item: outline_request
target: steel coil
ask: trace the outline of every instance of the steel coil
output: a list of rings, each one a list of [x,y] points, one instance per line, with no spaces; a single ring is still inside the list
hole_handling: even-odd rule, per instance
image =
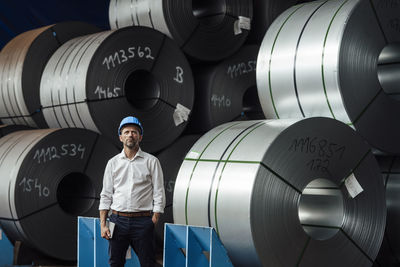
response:
[[[173,191],[175,186],[175,182],[176,178],[185,156],[193,145],[200,137],[200,135],[185,135],[180,137],[172,144],[162,151],[156,155],[160,162],[163,171],[164,177],[164,183],[166,199],[166,203],[163,215],[161,217],[155,228],[156,238],[156,243],[159,247],[163,248],[164,232],[164,223],[173,223],[172,205],[173,199]]]
[[[170,144],[179,136],[186,126],[189,114],[193,104],[194,88],[191,68],[184,55],[172,40],[155,30],[143,27],[129,27],[119,30],[102,32],[73,39],[66,43],[56,51],[47,64],[41,80],[40,95],[44,116],[49,126],[57,128],[74,127],[90,129],[105,135],[119,145],[117,130],[119,121],[124,117],[130,115],[137,116],[141,121],[145,130],[144,137],[141,145],[144,150],[151,153],[160,150]]]
[[[256,80],[256,62],[259,46],[253,45],[249,45],[241,48],[238,53],[223,61],[218,64],[212,65],[193,66],[193,72],[195,83],[195,101],[190,121],[188,127],[188,132],[195,133],[203,133],[223,123],[235,120],[263,119],[265,118],[263,114],[257,93]]]
[[[70,39],[83,35],[93,33],[99,31],[95,26],[80,22],[64,22],[60,23],[25,32],[12,39],[2,50],[0,54],[0,117],[2,122],[6,124],[19,124],[33,127],[48,128],[42,114],[39,94],[41,76],[47,62],[52,54],[63,44]]]
[[[184,52],[192,58],[203,61],[216,61],[227,57],[232,54],[240,48],[246,39],[250,28],[250,23],[252,16],[252,0],[199,0],[193,1],[171,0],[146,0],[142,1],[122,0],[111,0],[109,8],[109,19],[111,29],[115,29],[133,25],[150,27],[159,30],[173,39],[181,47]]]
[[[380,178],[379,167],[369,147],[362,138],[346,125],[336,120],[316,117],[299,121],[291,120],[279,120],[232,122],[217,127],[205,134],[191,149],[180,168],[174,189],[173,210],[174,222],[180,224],[210,226],[215,228],[226,248],[235,266],[371,266],[377,254],[383,237],[386,214],[383,182]]]
[[[377,156],[378,161],[381,168],[382,174],[386,189],[387,220],[386,223],[385,236],[379,253],[376,262],[376,266],[395,267],[400,265],[400,232],[397,227],[400,223],[400,210],[399,199],[400,177],[400,157],[381,156]]]
[[[260,101],[267,118],[295,118],[317,116],[324,116],[334,118],[353,126],[372,146],[382,151],[394,153],[400,152],[400,125],[398,117],[400,110],[399,102],[392,96],[393,84],[399,84],[398,75],[393,75],[393,69],[387,68],[388,65],[395,65],[399,71],[400,53],[400,33],[398,23],[400,16],[400,5],[398,1],[382,0],[335,0],[312,2],[295,6],[287,10],[278,17],[268,30],[260,49],[257,67],[257,82]]]
[[[68,260],[76,260],[77,230],[77,216],[98,216],[99,195],[102,187],[102,177],[107,160],[119,152],[117,148],[94,132],[81,129],[46,129],[44,130],[36,130],[20,131],[9,134],[0,139],[0,204],[0,222],[5,233],[12,240],[18,240],[42,253],[55,259]]]

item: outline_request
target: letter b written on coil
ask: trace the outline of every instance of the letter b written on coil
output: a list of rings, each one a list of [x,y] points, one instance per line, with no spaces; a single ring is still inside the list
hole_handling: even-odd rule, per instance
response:
[[[176,77],[175,75],[174,80],[178,83],[182,84],[184,80],[183,77],[184,72],[182,68],[183,67],[178,66],[176,68]]]

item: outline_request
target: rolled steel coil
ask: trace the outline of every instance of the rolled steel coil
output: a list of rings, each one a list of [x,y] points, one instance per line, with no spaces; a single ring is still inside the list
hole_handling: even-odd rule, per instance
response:
[[[180,137],[172,144],[162,151],[156,155],[160,162],[163,171],[164,177],[164,183],[166,199],[166,203],[163,215],[161,217],[155,228],[156,238],[156,244],[161,248],[163,247],[164,233],[164,223],[173,223],[172,205],[173,199],[173,191],[175,186],[175,182],[179,169],[183,162],[185,156],[193,145],[200,137],[200,135],[185,135]]]
[[[49,126],[57,128],[74,127],[90,129],[105,135],[117,144],[121,144],[118,138],[118,124],[123,117],[130,115],[138,117],[142,122],[144,129],[144,137],[141,145],[144,150],[151,153],[160,150],[170,144],[179,136],[186,126],[189,114],[193,104],[194,86],[191,69],[184,55],[172,40],[156,30],[143,27],[128,27],[119,30],[107,31],[73,39],[66,43],[55,52],[46,66],[41,80],[40,97],[44,116]]]
[[[83,35],[93,33],[99,31],[97,27],[81,22],[63,22],[25,32],[12,39],[2,50],[0,54],[0,117],[2,122],[6,124],[16,124],[25,125],[33,127],[47,128],[47,125],[43,117],[41,109],[39,93],[41,76],[47,62],[52,54],[63,44],[70,39]]]
[[[348,126],[336,120],[316,117],[300,120],[278,120],[231,122],[217,127],[205,134],[191,149],[180,168],[174,189],[173,210],[174,222],[180,224],[210,226],[215,228],[235,266],[371,266],[378,252],[383,237],[386,214],[383,182],[380,178],[379,167],[366,142]]]
[[[77,242],[77,216],[98,216],[99,195],[102,187],[102,177],[107,160],[120,151],[101,136],[91,131],[82,129],[46,129],[44,130],[36,130],[20,131],[9,134],[0,139],[0,204],[0,222],[5,233],[12,240],[18,240],[44,254],[53,258],[63,260],[76,260]]]
[[[190,121],[188,127],[188,132],[195,133],[203,133],[223,123],[235,120],[264,119],[264,117],[257,93],[256,80],[256,62],[259,46],[255,45],[249,45],[241,48],[238,53],[218,64],[212,65],[193,66],[193,72],[195,83],[195,101]]]
[[[294,118],[320,116],[335,118],[353,126],[373,147],[384,152],[395,153],[400,152],[400,125],[398,117],[400,110],[399,102],[392,96],[394,84],[400,84],[399,75],[393,75],[393,69],[387,67],[391,65],[396,66],[398,72],[400,68],[400,32],[399,28],[400,6],[399,1],[379,0],[335,0],[312,2],[295,6],[287,10],[278,17],[268,30],[260,49],[257,63],[257,85],[262,107],[267,118]]]
[[[173,39],[181,47],[184,52],[192,58],[202,61],[218,61],[231,55],[240,48],[246,39],[251,26],[250,22],[252,17],[253,8],[252,10],[253,0],[199,0],[193,1],[171,0],[146,0],[142,1],[124,0],[111,0],[109,8],[109,19],[111,30],[133,25],[150,27],[159,30]]]
[[[400,265],[400,233],[398,226],[400,223],[400,205],[399,199],[400,177],[400,157],[383,156],[381,155],[376,157],[381,168],[382,174],[386,189],[387,220],[384,239],[376,261],[376,266],[395,267]]]

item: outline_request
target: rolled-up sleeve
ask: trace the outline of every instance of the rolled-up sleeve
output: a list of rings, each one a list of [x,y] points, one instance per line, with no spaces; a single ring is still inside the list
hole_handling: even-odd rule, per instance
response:
[[[163,178],[163,174],[160,162],[156,157],[155,159],[152,165],[153,165],[152,175],[153,187],[153,212],[162,213],[164,212],[165,204],[165,194]]]
[[[103,179],[103,186],[102,190],[100,194],[100,199],[99,210],[109,210],[112,203],[113,197],[112,199],[113,193],[113,188],[112,169],[111,162],[109,161],[106,166]]]

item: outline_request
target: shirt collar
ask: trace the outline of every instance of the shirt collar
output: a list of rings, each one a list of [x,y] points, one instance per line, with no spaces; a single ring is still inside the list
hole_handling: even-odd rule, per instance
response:
[[[144,158],[144,153],[139,146],[139,149],[136,154],[132,160],[133,160],[138,157]],[[130,160],[130,159],[126,157],[124,150],[123,148],[120,154],[120,158],[122,159],[126,159]]]

